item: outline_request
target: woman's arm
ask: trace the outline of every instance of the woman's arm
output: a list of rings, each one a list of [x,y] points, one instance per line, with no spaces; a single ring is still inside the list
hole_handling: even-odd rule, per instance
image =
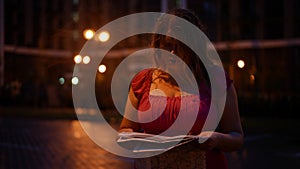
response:
[[[209,139],[201,145],[202,148],[207,149],[213,149],[215,148],[224,151],[233,151],[237,150],[242,147],[243,143],[243,139],[244,137],[239,114],[237,96],[234,86],[231,83],[231,85],[227,91],[227,95],[226,100],[224,111],[222,117],[220,121],[220,132],[204,132],[200,133],[200,136],[209,136]]]
[[[140,127],[139,123],[133,121],[126,118],[124,117],[129,117],[132,119],[136,119],[137,121],[137,114],[138,100],[134,94],[134,93],[131,86],[130,88],[125,108],[124,116],[121,123],[119,130],[119,132],[128,132],[139,131]]]

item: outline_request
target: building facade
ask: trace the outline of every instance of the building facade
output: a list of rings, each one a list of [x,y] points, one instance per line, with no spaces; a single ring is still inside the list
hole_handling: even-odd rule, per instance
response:
[[[83,30],[88,29],[96,30],[113,20],[126,15],[138,12],[163,12],[171,8],[180,7],[191,9],[200,17],[207,28],[207,35],[215,45],[224,64],[225,69],[234,81],[240,98],[243,111],[254,113],[260,105],[256,102],[266,103],[262,110],[270,111],[278,104],[283,106],[277,106],[276,110],[288,108],[292,111],[299,102],[300,76],[299,72],[300,62],[299,56],[300,36],[299,30],[300,26],[300,14],[299,10],[300,4],[297,0],[281,0],[277,1],[267,0],[231,0],[227,1],[217,0],[118,0],[63,0],[2,0],[4,5],[3,15],[4,31],[4,44],[2,45],[3,53],[1,65],[3,83],[1,96],[12,97],[6,104],[21,104],[23,98],[27,99],[28,104],[51,106],[72,106],[70,77],[71,78],[74,64],[73,57],[78,54],[86,41],[83,37]],[[104,79],[111,75],[109,68],[116,67],[124,56],[124,50],[128,51],[128,48],[133,48],[146,46],[147,42],[130,38],[117,45],[114,58],[109,58],[105,61],[108,68],[107,72],[96,77]],[[99,98],[109,97],[110,80],[106,80],[105,89],[99,89]],[[242,69],[236,65],[239,60],[243,60],[245,65]],[[65,77],[65,82],[62,86],[59,82],[60,77]],[[103,107],[110,107],[112,102],[108,101]],[[37,93],[34,97],[30,97],[31,90]],[[43,98],[47,101],[40,103]]]

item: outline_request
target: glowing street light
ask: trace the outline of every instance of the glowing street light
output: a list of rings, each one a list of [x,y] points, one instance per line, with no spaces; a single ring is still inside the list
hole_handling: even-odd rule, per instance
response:
[[[94,36],[95,32],[91,29],[85,29],[83,32],[84,38],[88,40],[92,38]]]
[[[79,81],[78,77],[74,77],[71,79],[71,83],[74,85],[76,85],[80,82]]]
[[[245,64],[246,63],[242,60],[238,60],[237,65],[239,68],[244,68]]]
[[[76,55],[74,58],[74,62],[77,64],[81,63],[82,61],[82,56],[80,55]]]
[[[253,81],[255,81],[255,75],[251,74],[250,76],[250,80]]]
[[[90,61],[91,60],[89,56],[84,56],[82,60],[82,61],[84,64],[88,64]]]
[[[98,37],[101,42],[105,42],[109,40],[110,36],[109,32],[105,31],[101,32],[98,36]]]
[[[98,71],[101,73],[104,73],[106,70],[106,66],[102,64],[98,67]]]
[[[59,84],[62,85],[65,83],[65,79],[62,77],[61,76],[58,80]]]

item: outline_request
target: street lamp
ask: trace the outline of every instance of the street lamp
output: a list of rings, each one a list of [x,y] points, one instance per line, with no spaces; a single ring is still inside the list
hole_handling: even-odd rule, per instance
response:
[[[76,55],[74,58],[74,62],[77,64],[81,63],[82,59],[82,56],[80,55]]]
[[[79,81],[78,77],[74,77],[71,79],[71,83],[74,85],[76,85],[80,82]]]
[[[238,60],[237,65],[238,67],[242,69],[243,67],[244,69],[245,64],[246,63],[242,60]]]
[[[62,85],[65,83],[65,79],[62,77],[61,76],[58,80],[59,84]]]
[[[254,74],[250,74],[250,84],[253,85],[254,85],[255,81],[255,75]]]
[[[104,73],[106,70],[106,66],[103,64],[102,64],[98,67],[98,71],[101,73]]]
[[[101,42],[105,42],[109,40],[110,36],[109,32],[105,31],[103,31],[99,33],[98,38]]]
[[[84,56],[82,60],[82,61],[84,64],[88,64],[90,61],[91,60],[89,56]]]
[[[95,33],[94,30],[90,29],[85,29],[83,32],[83,34],[84,38],[88,40],[92,38],[93,37]]]

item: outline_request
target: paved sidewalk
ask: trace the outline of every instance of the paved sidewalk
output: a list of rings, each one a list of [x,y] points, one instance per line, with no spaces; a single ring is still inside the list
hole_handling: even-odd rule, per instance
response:
[[[48,120],[26,119],[16,119],[7,118],[3,119],[0,119],[0,168],[3,169],[78,169],[127,169],[132,168],[132,160],[114,155],[102,149],[97,145],[85,134],[77,120]]]
[[[0,169],[131,169],[133,163],[132,159],[117,156],[102,149],[91,140],[82,129],[77,120],[45,120],[30,118],[14,118],[10,117],[0,118]],[[287,169],[298,169],[300,166],[300,139],[299,124],[297,119],[285,120],[281,119],[275,120],[267,120],[251,119],[252,122],[247,124],[245,132],[245,143],[244,147],[241,151],[229,153],[227,155],[229,162],[230,169],[251,169],[255,168],[264,169]]]

